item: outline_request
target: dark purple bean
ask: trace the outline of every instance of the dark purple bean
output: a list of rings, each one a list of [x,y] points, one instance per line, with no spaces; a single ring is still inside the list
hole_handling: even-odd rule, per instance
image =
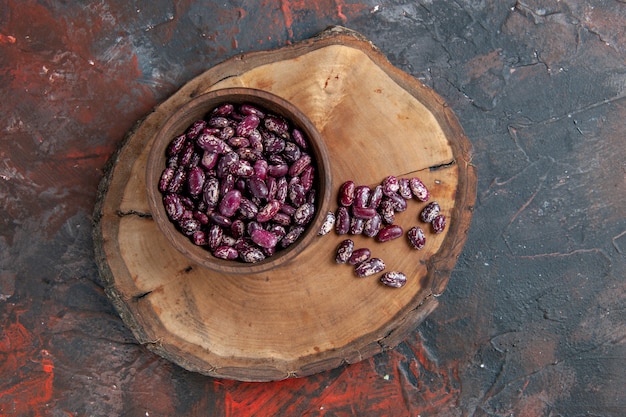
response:
[[[233,104],[227,103],[225,103],[215,108],[211,111],[211,115],[214,116],[221,116],[223,117],[228,116],[233,112],[234,108]]]
[[[419,227],[413,227],[407,231],[407,237],[411,246],[416,249],[420,250],[424,248],[426,242],[426,238],[423,230]]]
[[[260,122],[260,118],[255,114],[249,114],[244,117],[244,119],[237,124],[236,131],[237,136],[248,137],[253,130],[256,129]]]
[[[228,126],[230,124],[230,120],[224,117],[220,116],[214,116],[216,117],[211,117],[208,121],[208,125],[212,127],[221,128]]]
[[[270,232],[276,236],[279,240],[283,238],[287,233],[287,232],[284,225],[273,223],[275,224],[268,225],[270,226],[266,229],[269,233]]]
[[[269,165],[268,170],[268,174],[274,177],[278,178],[284,176],[288,173],[289,169],[289,166],[285,163],[281,164],[273,165]]]
[[[278,237],[272,233],[263,229],[256,229],[251,234],[251,238],[254,243],[261,247],[266,248],[271,248],[275,247],[278,242]]]
[[[384,195],[390,195],[396,193],[399,189],[399,185],[398,178],[392,175],[391,175],[383,179],[382,183],[381,183]]]
[[[349,239],[345,239],[339,244],[336,250],[335,259],[336,263],[342,264],[348,262],[349,258],[351,257],[354,250],[355,245],[353,240]]]
[[[233,175],[229,173],[229,174],[222,178],[220,184],[220,194],[223,196],[228,192],[234,189],[235,189],[235,179],[234,175]]]
[[[420,179],[416,177],[409,179],[409,185],[413,195],[419,200],[424,202],[428,200],[430,195],[428,189]]]
[[[377,185],[373,190],[371,193],[370,198],[368,205],[368,207],[378,209],[384,195],[383,193],[383,189],[382,185]]]
[[[312,219],[315,213],[315,207],[313,204],[305,203],[297,208],[293,216],[294,223],[300,226],[303,226],[309,223]]]
[[[201,119],[196,121],[187,129],[186,134],[187,138],[191,140],[193,140],[200,134],[203,129],[205,129],[207,124],[206,121]]]
[[[218,213],[210,213],[209,218],[213,223],[222,227],[226,229],[230,228],[232,224],[232,220],[230,218]]]
[[[218,179],[214,177],[210,177],[204,181],[205,183],[203,191],[203,201],[210,207],[214,207],[218,204],[220,197],[220,184]]]
[[[261,133],[256,129],[255,129],[249,134],[248,139],[250,143],[250,147],[256,151],[262,152],[264,151],[263,140]]]
[[[269,175],[268,175],[266,179],[266,183],[268,190],[268,194],[267,199],[270,200],[275,199],[277,192],[277,190],[278,182],[276,177]]]
[[[348,207],[352,205],[354,201],[355,195],[355,189],[356,187],[354,181],[348,180],[341,185],[339,191],[339,203],[341,206]]]
[[[166,155],[170,157],[178,155],[182,150],[187,142],[187,138],[185,134],[182,134],[177,136],[171,141],[167,147],[166,151]]]
[[[296,211],[296,207],[293,206],[287,203],[281,203],[280,212],[284,213],[290,216],[293,216]]]
[[[201,133],[198,137],[196,141],[197,145],[203,150],[220,154],[224,154],[230,152],[232,152],[232,148],[223,140],[213,135],[205,133]]]
[[[384,227],[379,231],[376,237],[377,241],[382,242],[386,242],[401,237],[403,234],[403,230],[401,226],[392,224]]]
[[[385,266],[384,262],[379,258],[371,258],[361,263],[355,267],[355,273],[357,277],[367,277],[375,274],[384,270]]]
[[[320,227],[319,232],[318,230],[318,235],[322,236],[328,234],[334,228],[335,224],[335,215],[332,211],[328,211],[327,213],[324,221]]]
[[[286,177],[281,177],[277,179],[277,189],[275,197],[275,199],[283,203],[286,201],[289,191],[289,185]]]
[[[189,193],[193,196],[197,196],[202,192],[204,185],[205,180],[205,176],[204,172],[201,167],[195,167],[191,168],[187,176],[187,189]]]
[[[230,228],[230,232],[232,236],[236,239],[242,238],[246,232],[246,225],[243,220],[239,219],[235,219],[232,223]]]
[[[395,220],[395,210],[392,201],[387,198],[383,198],[378,209],[378,213],[381,215],[382,221],[386,224],[393,224]]]
[[[264,125],[267,130],[271,132],[276,134],[281,137],[286,138],[289,136],[288,131],[289,127],[287,122],[283,119],[277,116],[273,115],[266,115],[264,121]]]
[[[218,134],[217,133],[218,138],[219,138],[228,143],[230,139],[234,137],[235,133],[235,129],[234,128],[230,126],[225,126],[227,127],[222,128]],[[231,145],[229,144],[229,146],[233,146]]]
[[[400,178],[399,180],[398,178],[399,184],[399,188],[398,192],[404,199],[408,200],[412,198],[413,196],[410,186],[409,181],[409,179],[405,178]]]
[[[430,223],[438,216],[440,212],[440,208],[439,204],[435,201],[433,201],[425,206],[420,213],[419,217],[423,222]]]
[[[225,193],[219,204],[219,210],[222,215],[228,217],[232,217],[236,213],[239,208],[242,196],[241,192],[237,189],[233,189]]]
[[[199,246],[203,246],[207,245],[207,237],[205,232],[201,230],[197,230],[199,231],[194,232],[192,236],[192,241],[195,245]]]
[[[196,210],[192,212],[193,218],[197,219],[202,225],[206,225],[209,223],[209,219],[206,213],[203,212],[198,210]]]
[[[305,192],[307,192],[312,189],[313,184],[315,179],[315,169],[313,165],[310,165],[304,169],[300,175],[300,183],[301,183],[303,187]]]
[[[371,193],[371,189],[367,186],[362,185],[355,187],[354,196],[354,200],[353,205],[357,207],[368,207],[369,198]]]
[[[177,168],[168,186],[167,193],[178,193],[182,188],[185,182],[186,178],[186,172],[183,166]]]
[[[437,233],[441,233],[444,231],[446,224],[446,218],[444,215],[440,214],[434,218],[432,222],[432,227],[434,232]]]
[[[184,234],[188,236],[192,236],[195,232],[200,230],[202,225],[201,225],[199,221],[193,218],[187,218],[189,219],[184,219],[179,222],[179,226],[181,230]]]
[[[208,242],[208,246],[213,250],[221,245],[223,236],[223,229],[219,225],[215,224],[209,228],[208,239],[207,237]]]
[[[282,154],[285,158],[287,161],[292,162],[292,163],[296,161],[301,157],[302,153],[299,147],[293,142],[286,142]]]
[[[213,254],[216,257],[221,259],[230,260],[234,260],[238,258],[239,256],[239,252],[234,248],[229,246],[223,245],[214,249]]]
[[[251,219],[255,218],[258,212],[258,206],[249,199],[244,197],[242,197],[240,202],[239,211],[243,217],[247,219]]]
[[[371,219],[376,214],[376,210],[372,208],[366,207],[361,207],[353,205],[351,209],[352,209],[352,215],[357,218],[367,220],[367,219]]]
[[[217,163],[219,158],[219,154],[214,152],[205,151],[202,156],[201,160],[200,161],[200,165],[207,171],[209,171],[215,167]]]
[[[250,141],[246,138],[239,136],[233,136],[228,139],[227,144],[232,147],[235,148],[246,148],[250,146]]]
[[[273,222],[274,222],[283,226],[287,226],[291,225],[292,221],[292,216],[286,213],[281,212],[277,212],[271,220]]]
[[[306,167],[311,165],[312,160],[310,154],[303,154],[300,158],[291,165],[288,172],[290,176],[294,177],[300,175]]]
[[[370,249],[366,248],[358,248],[353,251],[347,262],[351,265],[358,265],[363,262],[366,261],[371,258],[371,253]]]
[[[255,221],[250,221],[249,223],[248,221],[246,228],[248,235],[251,235],[254,231],[259,229],[263,229],[263,226],[259,223]]]
[[[230,166],[230,173],[236,176],[243,178],[248,178],[254,176],[254,169],[251,163],[246,160],[241,159]]]
[[[164,204],[165,210],[168,216],[171,220],[176,221],[182,218],[185,209],[181,201],[180,202],[180,197],[176,194],[167,194],[164,198]]]
[[[369,237],[374,237],[378,234],[380,229],[382,225],[382,220],[381,215],[377,213],[374,217],[365,221],[364,229],[363,230],[363,234]]]
[[[335,228],[336,233],[340,235],[348,233],[350,226],[350,215],[347,207],[342,206],[337,209]]]
[[[268,164],[268,162],[264,159],[260,159],[256,161],[255,160],[254,166],[253,164],[255,175],[255,176],[262,180],[265,180],[267,176]]]
[[[383,274],[380,279],[381,283],[389,287],[396,288],[400,288],[404,286],[407,282],[407,278],[405,274],[401,272],[397,271],[390,271]]]
[[[292,132],[292,138],[294,141],[301,149],[306,150],[308,147],[308,143],[301,130],[297,129],[293,129]]]
[[[253,114],[257,116],[262,120],[265,116],[265,112],[255,106],[250,104],[244,103],[239,106],[239,111],[244,115],[248,115]]]
[[[252,196],[257,197],[255,198],[263,199],[267,198],[268,194],[268,189],[266,183],[260,178],[256,176],[253,176],[248,179],[247,184],[248,182],[248,188]]]
[[[190,164],[190,160],[191,162],[195,149],[195,145],[191,142],[186,142],[186,143],[183,148],[179,155],[179,159],[178,162],[179,166],[187,168]]]
[[[386,196],[392,203],[393,207],[396,212],[402,212],[406,210],[408,206],[407,201],[407,200],[402,197],[399,193],[393,193],[387,196]]]
[[[306,192],[302,184],[298,182],[293,182],[289,188],[289,200],[296,206],[300,206],[306,202]]]
[[[194,201],[189,197],[185,195],[181,194],[179,194],[180,199],[182,204],[184,205],[185,209],[190,210],[194,208]]]
[[[262,153],[252,148],[247,147],[245,148],[240,148],[236,150],[237,153],[240,159],[252,162],[255,162],[262,159],[263,157]]]
[[[363,233],[365,221],[364,219],[360,218],[353,217],[351,220],[351,224],[350,226],[349,233],[353,235],[358,235]]]
[[[278,212],[281,206],[281,202],[277,200],[271,200],[263,207],[259,211],[256,217],[257,222],[262,223],[266,222],[272,219]]]
[[[170,167],[166,167],[163,171],[160,178],[158,187],[159,189],[162,193],[166,192],[169,186],[169,184],[173,178],[175,173],[176,172],[174,168]]]
[[[238,162],[240,158],[236,152],[231,151],[221,156],[217,164],[216,173],[217,177],[222,178],[230,173],[230,166]]]
[[[296,226],[291,229],[280,241],[280,243],[279,243],[281,247],[285,248],[289,246],[295,242],[301,235],[304,231],[304,227],[300,226]]]

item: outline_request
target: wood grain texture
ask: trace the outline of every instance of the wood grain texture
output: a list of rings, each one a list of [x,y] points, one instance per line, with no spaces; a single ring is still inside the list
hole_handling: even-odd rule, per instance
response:
[[[354,32],[336,27],[317,37],[283,49],[240,56],[219,64],[188,83],[151,113],[133,130],[111,163],[100,190],[95,237],[99,267],[108,285],[107,292],[139,341],[148,345],[152,350],[186,368],[209,375],[249,381],[273,380],[307,375],[365,359],[402,341],[437,305],[434,295],[441,294],[466,238],[474,203],[476,175],[472,166],[470,146],[453,114],[435,93],[389,63],[371,44]],[[190,261],[170,246],[151,219],[145,192],[146,161],[155,132],[173,112],[190,99],[206,91],[239,86],[268,90],[290,101],[310,118],[324,137],[331,161],[331,188],[336,191],[346,179],[374,187],[387,175],[420,176],[450,220],[445,232],[437,235],[427,232],[429,242],[423,251],[412,250],[404,239],[382,244],[363,236],[352,237],[358,247],[367,246],[387,263],[387,269],[404,271],[410,280],[402,290],[384,288],[375,278],[357,279],[350,267],[334,263],[334,248],[346,237],[333,234],[316,238],[295,260],[271,271],[240,276],[212,272]],[[406,213],[399,213],[396,222],[406,230],[417,223],[417,215],[424,204],[412,200]]]

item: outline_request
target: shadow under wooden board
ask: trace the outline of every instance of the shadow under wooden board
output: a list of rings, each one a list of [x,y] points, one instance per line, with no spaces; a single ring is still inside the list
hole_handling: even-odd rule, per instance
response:
[[[471,146],[452,112],[440,96],[394,66],[362,35],[341,27],[332,27],[315,37],[281,49],[241,55],[219,64],[192,80],[137,124],[111,159],[101,184],[94,214],[94,234],[98,267],[107,285],[106,292],[140,343],[184,368],[212,376],[247,381],[265,381],[304,376],[366,359],[401,342],[438,305],[435,297],[444,290],[467,236],[475,200],[476,174],[471,162]],[[448,218],[448,225],[442,234],[435,234],[422,224],[428,238],[424,250],[411,249],[406,237],[383,243],[362,235],[339,235],[334,232],[318,237],[296,258],[274,270],[248,275],[221,274],[194,264],[170,246],[150,216],[145,187],[146,160],[154,134],[170,115],[192,98],[211,90],[235,86],[251,87],[271,92],[290,101],[308,116],[324,137],[331,161],[333,194],[345,180],[373,187],[388,175],[421,178]],[[335,248],[346,237],[353,239],[356,247],[369,247],[373,255],[384,260],[388,270],[404,271],[409,280],[403,288],[389,288],[380,284],[377,276],[356,278],[352,267],[335,263]],[[406,229],[419,224],[418,214],[426,203],[410,200],[406,211],[397,214],[395,223]]]

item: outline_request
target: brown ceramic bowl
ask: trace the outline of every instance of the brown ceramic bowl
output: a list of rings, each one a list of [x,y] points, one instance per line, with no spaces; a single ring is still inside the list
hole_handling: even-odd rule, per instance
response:
[[[328,153],[323,139],[313,124],[302,112],[289,102],[273,94],[260,90],[245,88],[229,88],[209,92],[191,100],[173,114],[156,133],[148,159],[146,175],[147,195],[153,219],[172,246],[192,261],[212,270],[225,273],[251,274],[269,270],[283,265],[292,260],[306,248],[317,234],[330,207],[331,195],[330,167]],[[225,103],[240,104],[247,103],[255,105],[283,117],[303,132],[309,143],[309,152],[313,158],[313,163],[316,169],[316,212],[314,217],[298,240],[286,248],[277,247],[274,254],[257,263],[246,263],[239,260],[227,260],[216,258],[207,248],[195,245],[187,236],[180,232],[166,214],[163,202],[163,196],[158,188],[161,175],[166,166],[166,148],[174,137],[185,132],[194,121],[204,118],[206,114],[214,108]]]

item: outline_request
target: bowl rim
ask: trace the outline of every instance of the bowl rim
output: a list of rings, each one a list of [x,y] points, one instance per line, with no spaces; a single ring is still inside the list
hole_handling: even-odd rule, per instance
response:
[[[331,173],[329,153],[323,137],[311,120],[298,108],[286,99],[264,90],[245,87],[231,87],[208,91],[193,98],[174,111],[156,131],[152,138],[146,166],[146,187],[148,202],[153,219],[170,244],[189,260],[213,271],[232,274],[253,274],[267,271],[290,262],[308,246],[318,233],[329,209],[331,201]],[[316,210],[315,215],[302,234],[295,242],[285,249],[277,249],[276,253],[257,263],[246,263],[239,260],[223,260],[212,255],[209,250],[196,245],[186,236],[179,231],[167,216],[163,203],[163,195],[157,187],[166,161],[165,148],[175,136],[184,132],[194,121],[204,117],[212,108],[227,102],[238,104],[249,103],[263,108],[271,113],[280,115],[289,121],[292,127],[298,127],[308,139],[309,153],[313,158],[316,169],[316,180],[318,188],[315,202]]]

